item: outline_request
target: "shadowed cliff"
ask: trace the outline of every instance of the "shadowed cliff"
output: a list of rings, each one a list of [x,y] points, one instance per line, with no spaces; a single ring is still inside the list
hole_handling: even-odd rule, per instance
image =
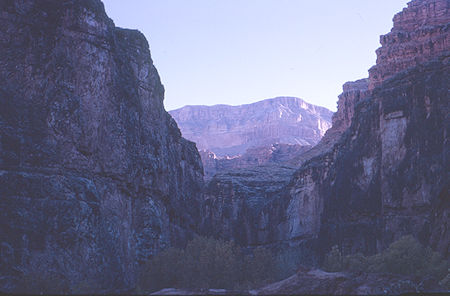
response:
[[[134,286],[138,264],[159,250],[171,244],[183,244],[195,229],[199,219],[200,197],[199,193],[202,186],[202,165],[195,144],[182,138],[176,124],[163,107],[164,89],[151,59],[147,41],[139,31],[116,28],[105,12],[100,0],[13,0],[0,2],[0,241],[1,250],[0,291],[13,291],[26,287],[27,283],[16,281],[41,275],[61,283],[63,292],[82,293],[77,287],[90,286],[89,292],[124,291]]]

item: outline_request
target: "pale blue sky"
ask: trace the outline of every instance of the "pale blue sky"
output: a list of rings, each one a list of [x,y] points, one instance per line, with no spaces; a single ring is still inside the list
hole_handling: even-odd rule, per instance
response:
[[[323,106],[335,111],[337,99],[342,90],[343,82],[368,77],[367,71],[376,61],[375,49],[379,47],[379,36],[390,31],[394,14],[406,7],[407,0],[308,0],[104,0],[107,12],[117,26],[141,30],[148,39],[152,56],[166,90],[165,103],[166,109],[170,110],[186,105],[243,104],[277,96],[294,96],[302,98],[311,103]]]

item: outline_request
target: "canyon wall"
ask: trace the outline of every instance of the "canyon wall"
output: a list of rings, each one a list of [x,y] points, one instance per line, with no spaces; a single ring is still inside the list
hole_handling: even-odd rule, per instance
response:
[[[333,245],[339,245],[344,253],[373,253],[381,250],[394,240],[405,234],[413,234],[423,243],[430,246],[448,257],[450,240],[449,225],[449,184],[448,159],[450,150],[448,144],[449,115],[450,46],[449,42],[450,0],[417,0],[409,3],[408,7],[394,17],[394,26],[391,33],[381,37],[382,46],[377,52],[377,65],[370,70],[369,81],[369,92],[364,91],[355,99],[350,100],[353,107],[344,111],[352,121],[346,120],[348,128],[331,148],[306,162],[295,174],[288,189],[290,202],[284,218],[291,222],[291,228],[298,229],[286,238],[291,239],[306,234],[317,241],[318,251],[323,255]],[[342,107],[347,105],[346,96],[341,96],[337,116],[341,113]],[[392,36],[404,36],[399,39]]]
[[[251,247],[262,245],[272,247],[278,250],[291,246],[296,247],[315,248],[315,240],[320,227],[320,212],[323,202],[318,198],[309,202],[309,195],[319,195],[317,185],[311,177],[316,167],[309,168],[305,174],[304,183],[300,189],[292,189],[293,176],[302,164],[315,157],[325,154],[330,151],[350,125],[355,111],[355,105],[368,95],[368,78],[352,82],[347,82],[343,87],[343,93],[339,96],[338,111],[332,115],[333,126],[326,131],[325,135],[318,144],[312,147],[297,145],[279,144],[249,149],[242,155],[231,158],[221,158],[209,151],[200,151],[201,156],[205,171],[205,202],[202,209],[202,233],[225,239],[232,239],[241,245]]]
[[[394,24],[392,30],[387,34],[380,37],[380,42],[382,46],[376,51],[377,55],[377,60],[376,65],[369,70],[369,88],[372,89],[380,84],[387,79],[398,73],[411,67],[416,66],[435,57],[446,53],[449,49],[450,38],[448,32],[448,23],[449,19],[448,10],[449,3],[447,0],[441,1],[426,1],[412,1],[408,3],[408,7],[401,12],[395,15],[393,19]]]
[[[243,181],[232,183],[213,178],[206,196],[209,203],[205,217],[213,217],[223,225],[230,225],[230,221],[238,221],[242,229],[249,229],[245,239],[238,235],[238,241],[248,246],[264,245],[269,246],[305,246],[316,253],[318,261],[334,245],[338,245],[343,253],[361,252],[369,255],[379,251],[404,234],[412,234],[425,244],[448,256],[450,241],[449,223],[450,203],[448,160],[450,151],[448,143],[449,125],[450,46],[449,42],[450,0],[416,0],[409,3],[407,8],[394,17],[394,26],[391,32],[381,38],[382,47],[377,50],[377,64],[369,72],[369,78],[344,84],[343,94],[339,96],[338,110],[333,117],[333,125],[318,144],[290,163],[298,166],[296,172],[282,180],[290,179],[287,185],[277,186],[269,197],[264,198],[264,194],[253,191]],[[232,214],[239,212],[233,204],[238,200],[254,200],[257,194],[263,202],[253,207],[252,221],[243,221]],[[224,230],[216,235],[226,237],[230,230]],[[269,168],[265,168],[265,174],[270,175]]]
[[[204,171],[204,176],[205,182],[209,181],[216,173],[238,169],[268,165],[293,165],[301,159],[303,154],[311,149],[313,147],[307,145],[289,144],[283,144],[275,143],[270,145],[250,148],[246,150],[246,152],[241,155],[232,157],[218,157],[212,151],[202,150],[199,152],[202,160]]]
[[[175,122],[163,107],[164,89],[151,59],[147,42],[141,32],[117,28],[105,13],[103,5],[99,0],[9,0],[0,2],[0,249],[0,292],[18,291],[32,282],[23,282],[27,277],[38,281],[39,276],[56,280],[49,286],[64,285],[58,292],[82,293],[76,287],[90,287],[89,292],[122,292],[134,287],[139,263],[166,246],[183,244],[199,224],[200,192],[202,185],[202,165],[195,144],[182,138]]]
[[[276,143],[285,144],[316,145],[331,125],[332,112],[325,108],[310,104],[301,99],[292,97],[279,97],[239,106],[220,105],[210,106],[187,106],[169,112],[177,122],[184,137],[196,143],[199,150],[208,150],[220,157],[242,155],[249,148],[272,145]]]

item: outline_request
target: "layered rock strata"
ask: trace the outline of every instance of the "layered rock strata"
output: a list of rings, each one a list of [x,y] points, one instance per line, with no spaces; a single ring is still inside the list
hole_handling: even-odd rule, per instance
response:
[[[450,238],[448,221],[450,209],[449,200],[448,146],[449,82],[449,10],[450,2],[445,0],[417,0],[409,3],[408,7],[394,18],[394,27],[387,37],[382,37],[382,47],[377,52],[379,56],[376,66],[371,69],[369,80],[369,92],[364,92],[350,110],[353,115],[347,129],[332,148],[323,150],[321,154],[308,161],[295,174],[289,187],[289,205],[281,221],[291,221],[292,229],[297,229],[285,238],[291,239],[308,233],[317,243],[319,253],[324,254],[335,243],[346,253],[374,253],[381,250],[394,240],[405,234],[413,234],[423,243],[432,247],[448,257]],[[408,36],[408,47],[401,47],[397,39],[391,39],[393,32],[401,32]],[[434,51],[418,51],[411,55],[408,48],[425,48],[432,45]],[[385,58],[385,53],[395,53],[397,58]],[[377,71],[384,74],[375,77]],[[311,219],[311,206],[314,211]]]
[[[66,286],[64,292],[77,293],[76,287],[89,286],[89,292],[121,292],[134,287],[139,262],[143,261],[160,249],[171,244],[182,244],[199,223],[200,191],[202,184],[202,165],[195,144],[182,138],[175,122],[163,108],[164,89],[151,59],[147,42],[142,34],[136,31],[117,28],[105,13],[103,5],[99,0],[11,0],[0,2],[0,246],[0,291],[9,292],[26,287],[25,278],[35,279],[47,272]]]
[[[333,119],[333,126],[317,146],[302,154],[298,162],[301,166],[293,175],[288,185],[278,189],[265,205],[259,208],[251,227],[255,232],[246,236],[253,237],[252,245],[274,245],[278,244],[309,245],[320,258],[334,245],[338,245],[343,253],[361,252],[367,254],[378,252],[403,235],[412,234],[424,244],[448,256],[450,241],[449,223],[450,207],[449,190],[450,178],[448,170],[449,148],[449,123],[450,47],[448,43],[450,23],[449,0],[417,0],[409,3],[407,8],[394,18],[394,27],[387,37],[382,37],[382,47],[377,52],[379,56],[377,63],[370,71],[369,78],[344,85],[344,91],[339,100],[339,108]],[[396,39],[391,39],[393,32],[402,32],[408,36],[406,48]],[[428,46],[436,49],[432,51],[419,50],[412,55],[408,48],[424,48]],[[212,194],[217,197],[224,196],[225,185]],[[220,215],[216,218],[226,224],[230,216]],[[222,210],[235,199],[231,198],[228,202],[221,201]],[[385,58],[387,53],[393,54],[392,58]],[[248,228],[244,221],[242,228]]]
[[[290,246],[304,246],[308,248],[315,245],[313,241],[319,231],[320,225],[320,210],[322,205],[319,199],[315,201],[306,199],[301,202],[299,198],[292,198],[296,191],[291,189],[290,183],[294,174],[301,165],[310,159],[328,152],[337,142],[350,125],[354,113],[355,105],[368,94],[368,78],[352,82],[348,82],[344,86],[338,102],[339,109],[332,117],[333,125],[318,144],[313,147],[309,146],[278,144],[248,150],[244,155],[231,158],[221,158],[210,152],[206,151],[200,152],[204,166],[207,183],[204,199],[202,233],[215,236],[223,239],[232,239],[241,245],[251,247],[262,245],[280,249]],[[304,179],[305,185],[303,194],[312,195],[318,194],[313,180],[308,176]],[[307,173],[315,174],[312,170]]]
[[[182,132],[183,136],[197,144],[199,150],[208,150],[220,157],[243,155],[248,148],[268,146],[276,143],[285,144],[316,145],[331,125],[331,117],[333,113],[327,109],[310,104],[301,99],[292,97],[279,97],[277,98],[264,100],[256,103],[237,106],[220,105],[212,106],[187,106],[169,112],[177,122]]]
[[[380,42],[382,46],[376,51],[377,55],[377,64],[369,70],[370,85],[370,89],[374,88],[390,77],[402,71],[427,61],[437,56],[442,55],[449,51],[450,43],[450,38],[448,32],[448,25],[449,19],[448,10],[450,5],[448,0],[442,1],[412,1],[408,3],[408,7],[401,12],[395,15],[393,20],[394,24],[391,32],[380,37]]]
[[[291,165],[299,159],[306,152],[308,151],[313,147],[309,146],[290,144],[282,144],[277,143],[267,146],[250,148],[242,155],[231,157],[219,157],[210,151],[202,150],[199,152],[203,163],[205,180],[208,181],[218,172],[222,172],[237,169],[261,166],[264,165],[274,165],[278,164]]]
[[[272,237],[282,233],[272,231],[272,225],[277,225],[283,212],[266,212],[270,210],[274,210],[273,205],[280,202],[280,195],[289,182],[295,170],[293,166],[274,164],[254,166],[223,171],[218,173],[208,182],[204,192],[205,201],[202,208],[202,224],[200,230],[202,234],[226,240],[232,240],[244,247],[255,247],[273,241]]]

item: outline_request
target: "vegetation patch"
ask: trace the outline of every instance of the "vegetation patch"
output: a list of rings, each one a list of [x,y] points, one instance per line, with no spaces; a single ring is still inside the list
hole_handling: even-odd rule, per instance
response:
[[[441,284],[448,285],[448,281],[444,279],[448,276],[449,262],[438,253],[429,248],[422,246],[412,235],[402,237],[398,240],[392,243],[387,249],[380,253],[370,256],[365,256],[361,253],[349,255],[342,255],[337,245],[333,246],[331,250],[326,256],[323,268],[327,271],[333,272],[340,271],[365,272],[388,273],[424,277],[432,277],[438,279],[442,279]]]
[[[138,292],[156,291],[165,288],[179,288],[202,289],[214,288],[229,289],[242,289],[264,285],[275,280],[279,265],[269,249],[257,248],[246,254],[232,242],[197,236],[187,244],[185,249],[171,247],[154,256],[145,266],[138,283]]]

